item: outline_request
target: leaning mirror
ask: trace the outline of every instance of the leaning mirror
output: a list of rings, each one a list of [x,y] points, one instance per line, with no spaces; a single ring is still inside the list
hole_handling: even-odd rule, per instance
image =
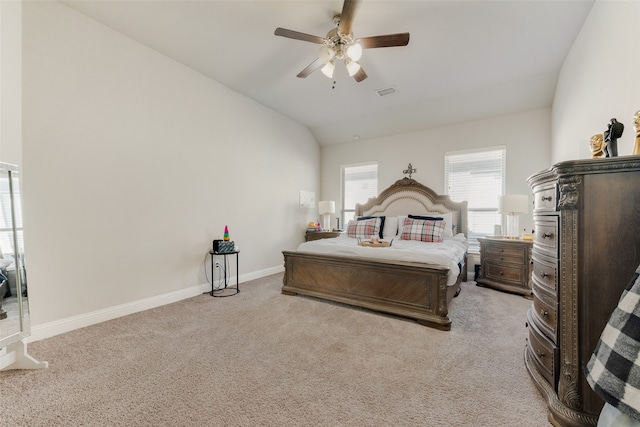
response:
[[[23,231],[19,175],[17,166],[4,163],[0,163],[0,348],[5,347],[30,335],[27,280],[24,259]]]

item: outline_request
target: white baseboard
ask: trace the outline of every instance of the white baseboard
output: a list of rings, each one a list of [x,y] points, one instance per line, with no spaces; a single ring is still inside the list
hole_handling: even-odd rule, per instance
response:
[[[205,283],[188,288],[124,304],[47,323],[31,327],[31,335],[24,340],[27,342],[31,342],[52,337],[70,331],[153,308],[172,303],[196,296],[211,290],[211,284]],[[239,277],[241,283],[282,272],[284,268],[279,266],[244,274]],[[234,274],[231,281],[232,286],[236,284],[236,277]]]

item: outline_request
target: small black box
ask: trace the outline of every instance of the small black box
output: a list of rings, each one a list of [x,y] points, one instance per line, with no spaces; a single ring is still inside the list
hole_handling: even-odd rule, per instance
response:
[[[234,242],[232,241],[227,241],[216,239],[217,240],[213,240],[213,251],[216,252],[220,253],[233,252],[235,248]]]

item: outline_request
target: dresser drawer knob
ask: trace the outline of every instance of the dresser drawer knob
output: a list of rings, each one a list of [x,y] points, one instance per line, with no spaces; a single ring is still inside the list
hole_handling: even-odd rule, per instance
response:
[[[499,271],[499,274],[502,276],[504,274],[503,271]]]
[[[542,201],[551,201],[553,200],[551,196],[542,196]]]
[[[540,275],[542,278],[546,278],[549,277],[549,274],[545,272],[541,272]]]
[[[538,350],[537,349],[536,353],[539,359],[540,357],[540,359],[543,358],[545,355],[546,354],[542,352]]]
[[[548,312],[543,309],[541,309],[540,312],[543,317],[544,317],[548,316]]]
[[[550,233],[543,233],[542,236],[543,239],[550,238],[554,235]]]
[[[503,259],[504,261],[504,257],[503,257],[498,258],[502,261]]]

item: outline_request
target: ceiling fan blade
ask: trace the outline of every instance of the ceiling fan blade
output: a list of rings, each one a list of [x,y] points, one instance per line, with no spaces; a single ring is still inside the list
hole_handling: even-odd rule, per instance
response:
[[[362,66],[353,76],[356,81],[356,82],[360,82],[364,80],[368,77],[366,73],[363,69]]]
[[[322,44],[325,40],[324,38],[299,32],[278,27],[274,33],[275,35],[293,39],[310,42],[318,44]]]
[[[352,34],[352,26],[355,13],[359,0],[345,0],[343,6],[342,11],[340,15],[340,21],[338,27],[338,33],[347,35]]]
[[[297,75],[298,78],[305,78],[313,72],[324,65],[322,61],[318,58],[314,61],[299,73]]]
[[[357,43],[361,45],[363,49],[374,48],[392,47],[399,46],[405,46],[409,44],[410,33],[399,33],[393,34],[367,37],[356,39]]]

